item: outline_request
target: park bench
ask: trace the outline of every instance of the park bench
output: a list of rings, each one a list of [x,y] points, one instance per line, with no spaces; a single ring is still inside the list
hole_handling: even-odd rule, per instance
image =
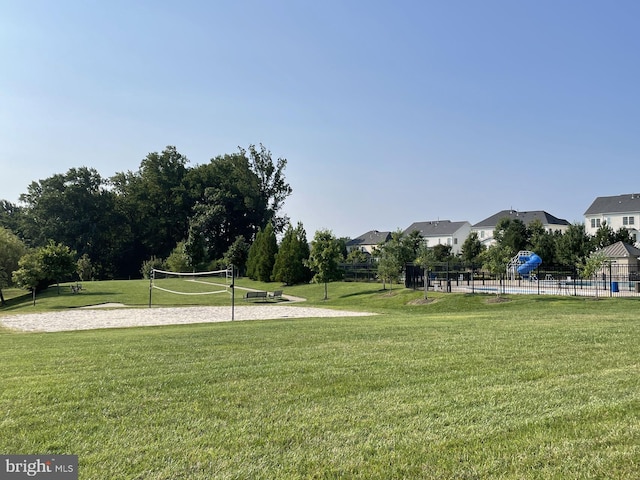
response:
[[[267,292],[265,291],[247,291],[244,296],[244,300],[248,301],[250,300],[254,301],[261,300],[261,299],[266,300],[267,298]]]
[[[282,299],[283,291],[281,290],[277,290],[275,291],[269,295],[269,298],[272,299]]]

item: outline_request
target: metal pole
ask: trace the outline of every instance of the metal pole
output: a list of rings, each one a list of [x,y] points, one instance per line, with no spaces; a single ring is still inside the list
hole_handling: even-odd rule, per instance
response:
[[[233,264],[231,266],[232,281],[231,282],[231,295],[232,299],[231,301],[232,305],[231,314],[231,320],[234,321],[235,311],[234,313],[235,307],[235,268]]]
[[[152,292],[153,286],[154,272],[153,268],[150,273],[149,297],[149,308],[151,308],[152,302]]]

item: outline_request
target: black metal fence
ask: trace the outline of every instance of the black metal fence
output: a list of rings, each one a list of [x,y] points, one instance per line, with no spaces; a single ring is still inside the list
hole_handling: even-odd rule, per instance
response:
[[[374,262],[367,262],[363,263],[343,263],[339,265],[343,273],[343,280],[348,281],[370,282],[374,282],[378,280],[377,269],[377,264]]]
[[[640,296],[640,274],[637,267],[615,264],[606,265],[599,273],[591,278],[581,278],[576,268],[553,266],[536,269],[526,277],[516,274],[510,275],[506,274],[493,275],[473,265],[451,265],[444,263],[429,268],[425,275],[424,269],[416,265],[408,264],[405,269],[405,288],[423,289],[425,280],[428,288],[436,291],[478,293],[554,295],[587,296],[596,297],[600,296],[619,297]]]
[[[526,278],[516,273],[510,275],[506,274],[493,275],[482,269],[479,265],[439,263],[430,267],[426,273],[422,267],[408,263],[403,271],[405,288],[424,289],[424,283],[426,278],[429,290],[449,292],[509,294],[560,295],[598,297],[640,297],[640,272],[637,267],[612,263],[607,265],[596,275],[591,278],[582,278],[576,268],[556,265],[543,265],[531,272]],[[365,263],[344,263],[340,265],[344,281],[378,282],[377,267],[375,261]]]

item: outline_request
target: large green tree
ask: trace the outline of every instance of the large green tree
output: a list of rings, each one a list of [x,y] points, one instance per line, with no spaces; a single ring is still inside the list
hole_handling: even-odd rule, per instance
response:
[[[470,264],[475,264],[480,262],[480,257],[482,253],[486,248],[479,239],[477,232],[471,232],[465,240],[462,245],[461,249],[461,253],[462,259],[466,262]]]
[[[10,230],[15,234],[23,238],[22,232],[23,224],[23,217],[24,209],[18,205],[6,200],[0,200],[0,226]]]
[[[189,175],[193,191],[197,191],[200,195],[193,209],[187,241],[187,250],[195,257],[205,255],[208,260],[220,259],[236,239],[240,236],[252,242],[259,228],[265,228],[268,222],[267,205],[261,193],[259,177],[252,171],[247,158],[239,154],[218,156],[209,163],[199,167]]]
[[[35,290],[44,288],[52,284],[71,279],[75,273],[77,268],[76,261],[76,252],[72,250],[67,246],[51,241],[45,246],[38,248],[29,252],[22,257],[19,262],[19,268],[13,274],[13,279],[16,284],[23,288]]]
[[[117,211],[125,216],[132,232],[125,232],[132,238],[128,249],[131,267],[139,266],[143,259],[153,257],[166,258],[181,240],[186,239],[188,231],[188,222],[194,202],[186,181],[188,159],[173,146],[168,146],[161,152],[150,152],[141,162],[137,171],[118,172],[110,180],[117,197]]]
[[[529,238],[529,233],[527,227],[522,220],[518,219],[502,218],[498,222],[494,231],[494,238],[497,244],[510,250],[515,254],[519,251],[527,249]]]
[[[274,162],[270,151],[260,144],[258,149],[253,145],[249,145],[248,150],[240,148],[240,152],[244,157],[248,159],[251,169],[258,176],[260,194],[266,207],[264,224],[270,222],[273,226],[276,233],[282,232],[288,223],[288,219],[286,215],[281,215],[280,212],[287,197],[292,194],[292,189],[285,179],[284,171],[288,161],[284,158],[279,158]]]
[[[557,240],[556,249],[558,261],[562,264],[573,268],[576,265],[585,263],[586,259],[594,249],[592,240],[586,232],[583,223],[575,223],[570,225],[567,229]]]
[[[115,194],[109,190],[108,186],[97,171],[92,168],[82,167],[69,169],[65,174],[57,174],[38,182],[32,182],[20,199],[25,205],[21,213],[22,234],[32,247],[45,246],[51,241],[63,244],[82,255],[87,254],[91,259],[100,278],[114,275],[114,267],[122,256],[122,247],[128,240],[127,227],[124,217],[118,215],[115,208]]]
[[[611,245],[617,241],[616,234],[612,228],[611,228],[605,220],[597,230],[595,234],[592,239],[592,247],[595,249],[601,249],[607,246]]]
[[[540,220],[536,219],[530,223],[528,227],[529,233],[529,249],[537,254],[547,265],[557,264],[557,257],[556,253],[557,245],[557,241],[560,234],[558,231],[551,233],[545,229]]]
[[[196,200],[190,224],[187,247],[195,256],[204,254],[211,259],[220,259],[238,236],[242,236],[249,242],[253,242],[258,230],[263,229],[270,223],[276,234],[282,232],[288,218],[279,214],[285,200],[291,193],[292,189],[286,181],[284,171],[287,161],[281,158],[274,162],[269,151],[261,144],[259,150],[251,144],[247,150],[241,148],[238,153],[219,156],[212,159],[208,164],[200,166],[190,172],[187,179],[190,191]]]

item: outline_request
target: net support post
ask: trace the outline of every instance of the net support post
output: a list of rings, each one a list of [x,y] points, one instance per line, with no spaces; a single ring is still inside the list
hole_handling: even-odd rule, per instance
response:
[[[149,303],[148,305],[150,309],[152,305],[152,295],[153,285],[154,273],[155,273],[154,269],[152,269],[149,276],[150,280],[149,289]]]

